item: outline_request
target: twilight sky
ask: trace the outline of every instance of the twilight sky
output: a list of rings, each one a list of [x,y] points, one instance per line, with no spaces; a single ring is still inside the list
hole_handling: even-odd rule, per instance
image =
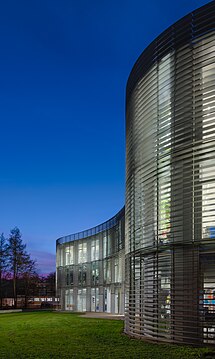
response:
[[[8,236],[10,229],[17,225],[20,229],[28,250],[37,261],[40,272],[45,273],[55,270],[55,242],[58,237],[92,227],[112,217],[124,205],[125,149],[125,89],[128,76],[136,59],[148,44],[165,29],[184,15],[208,2],[201,0],[155,0],[151,1],[139,0],[25,0],[7,0],[0,3],[0,44],[1,48],[0,63],[0,165],[1,169],[0,186],[0,231]]]

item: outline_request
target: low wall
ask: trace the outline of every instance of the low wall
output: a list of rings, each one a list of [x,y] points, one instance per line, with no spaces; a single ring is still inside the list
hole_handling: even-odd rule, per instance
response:
[[[22,312],[22,309],[12,309],[10,310],[0,310],[0,314],[6,314],[11,313]]]

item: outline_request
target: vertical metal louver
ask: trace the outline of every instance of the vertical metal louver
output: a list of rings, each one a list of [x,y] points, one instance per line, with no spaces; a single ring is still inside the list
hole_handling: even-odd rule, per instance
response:
[[[126,238],[125,242],[126,260],[126,316],[125,331],[130,335],[162,341],[196,344],[215,344],[215,2],[213,1],[183,18],[164,32],[145,50],[137,61],[130,75],[127,86],[127,104],[126,213],[125,218]]]

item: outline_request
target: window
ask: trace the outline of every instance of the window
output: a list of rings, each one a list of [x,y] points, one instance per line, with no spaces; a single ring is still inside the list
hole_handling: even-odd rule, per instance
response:
[[[98,261],[96,262],[92,262],[91,267],[91,279],[92,285],[98,285],[99,283],[99,263]]]
[[[65,291],[65,310],[71,310],[71,312],[74,308],[73,297],[73,289],[69,289]]]
[[[104,259],[107,255],[107,239],[106,234],[103,238],[103,257]]]
[[[99,259],[99,239],[95,239],[97,240],[92,240],[91,245],[91,261],[94,261]]]
[[[61,246],[58,246],[57,251],[57,267],[62,266],[64,265],[63,260],[64,248],[61,244]]]
[[[202,184],[202,234],[203,238],[215,239],[215,206],[214,201],[215,183],[214,179],[215,173],[215,161],[213,152],[207,152],[207,158],[200,162],[199,169],[200,167],[200,180]],[[202,134],[203,140],[208,141],[214,138],[214,120],[215,98],[213,86],[215,78],[215,64],[213,63],[202,68],[202,85],[202,109],[203,113],[202,120]]]
[[[66,246],[65,249],[65,265],[69,265],[74,264],[73,253],[73,245],[71,246]]]
[[[78,272],[78,283],[80,286],[84,286],[86,285],[87,277],[87,265],[85,264],[81,265],[79,265]]]
[[[83,263],[87,262],[87,243],[85,242],[83,243],[79,243],[78,248],[78,263]]]
[[[86,288],[85,288],[78,290],[77,303],[77,310],[83,312],[81,311],[86,311]]]
[[[115,275],[115,283],[119,282],[119,261],[118,257],[117,258],[116,257],[114,261],[114,265],[115,271],[114,269]]]
[[[110,260],[105,260],[103,264],[104,276],[104,283],[109,284],[111,283],[111,264]]]
[[[91,288],[91,311],[95,312],[96,310],[98,313],[99,309],[99,288]]]
[[[66,285],[72,285],[73,283],[73,266],[71,267],[66,269]]]
[[[170,156],[169,154],[171,150],[171,119],[172,115],[171,92],[171,55],[169,54],[163,58],[159,64],[158,69],[158,172],[159,170],[158,179],[158,230],[159,242],[164,244],[169,241],[170,225],[170,211],[171,179]],[[163,155],[165,155],[165,161],[163,156]]]
[[[115,275],[115,283],[121,283],[122,281],[122,258],[120,257],[116,257],[114,261],[114,263],[115,271],[114,269]]]

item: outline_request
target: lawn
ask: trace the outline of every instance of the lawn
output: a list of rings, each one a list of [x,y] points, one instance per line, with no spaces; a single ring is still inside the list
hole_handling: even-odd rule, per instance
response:
[[[180,359],[187,358],[192,359],[201,358],[203,354],[210,350],[206,348],[200,349],[178,346],[159,344],[161,345],[146,343],[140,340],[131,339],[122,333],[123,329],[123,322],[114,320],[96,319],[85,318],[76,314],[51,312],[33,312],[29,313],[24,313],[0,314],[0,359],[8,359],[41,358],[41,359],[52,358],[60,359],[67,358],[121,358],[172,359]]]

